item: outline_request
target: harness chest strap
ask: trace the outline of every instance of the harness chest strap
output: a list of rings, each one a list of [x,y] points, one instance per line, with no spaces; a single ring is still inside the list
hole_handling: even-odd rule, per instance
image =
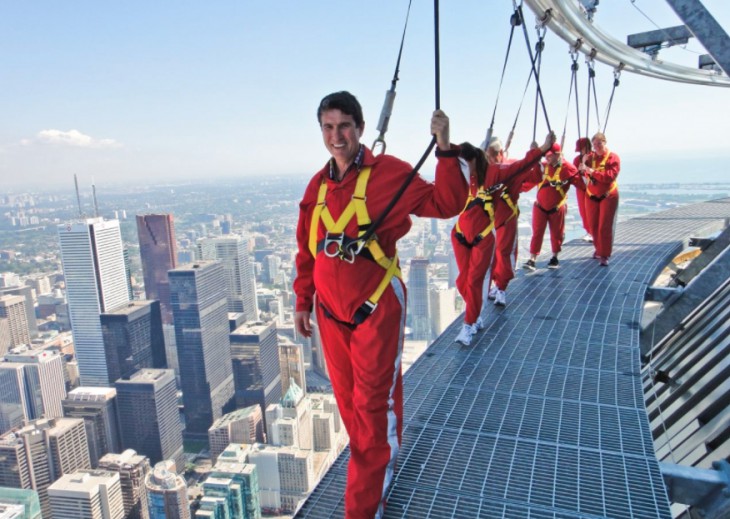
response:
[[[352,198],[337,220],[335,221],[326,205],[327,183],[324,179],[320,186],[316,205],[313,211],[308,243],[311,254],[315,258],[322,247],[323,242],[318,242],[318,231],[320,222],[324,225],[327,235],[342,235],[345,229],[355,215],[358,226],[358,237],[363,235],[371,223],[366,203],[366,191],[371,171],[371,167],[365,167],[359,172]],[[388,258],[383,251],[374,235],[364,246],[370,252],[371,258],[385,270],[385,274],[375,291],[358,310],[356,316],[356,324],[358,324],[374,311],[377,304],[393,277],[402,278],[398,263],[397,251],[393,258]]]
[[[546,173],[539,185],[538,190],[549,186],[554,188],[558,192],[561,197],[560,201],[552,211],[556,211],[566,203],[567,199],[567,192],[562,189],[562,184],[560,180],[560,173],[562,169],[562,163],[554,172],[552,176]]]
[[[476,196],[472,196],[470,191],[470,193],[464,208],[461,213],[462,214],[472,206],[480,203],[484,211],[488,214],[490,222],[488,226],[481,232],[477,235],[472,246],[491,233],[494,228],[494,214],[493,199],[492,195],[487,193],[487,192],[482,185],[477,192]],[[463,236],[463,232],[462,232],[457,218],[456,226],[455,227],[457,235]],[[476,204],[474,202],[478,200],[481,201]]]
[[[606,197],[617,189],[617,183],[614,179],[609,189],[602,197],[591,192],[590,185],[595,181],[591,178],[589,178],[589,182],[586,186],[586,193],[591,197],[601,199]],[[596,163],[595,156],[591,159],[592,165],[592,169],[601,171],[605,171],[605,166],[609,157],[610,153],[607,149],[605,155],[601,162],[597,166]]]

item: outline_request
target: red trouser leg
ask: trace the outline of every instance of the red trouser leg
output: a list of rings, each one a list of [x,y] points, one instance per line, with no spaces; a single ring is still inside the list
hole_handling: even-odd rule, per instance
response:
[[[532,236],[530,246],[530,253],[536,256],[540,254],[543,242],[545,230],[547,225],[547,214],[543,211],[535,204],[532,210]]]
[[[553,255],[557,255],[562,249],[562,245],[564,240],[565,217],[567,210],[567,206],[563,204],[556,212],[552,213],[548,216],[548,220],[550,231],[551,247]]]
[[[452,242],[459,271],[456,283],[457,287],[465,302],[465,324],[474,324],[479,316],[482,306],[484,281],[491,261],[494,248],[494,235],[491,233],[486,236],[476,245],[470,248],[460,243],[455,237],[456,232],[452,231]]]
[[[591,233],[591,229],[589,224],[585,200],[587,196],[584,190],[576,189],[575,193],[579,212],[584,230],[589,234]]]
[[[501,290],[506,290],[509,282],[514,276],[514,268],[517,258],[517,233],[518,219],[515,217],[509,220],[503,225],[496,230],[496,239],[494,259],[492,266],[492,279],[496,286]]]
[[[594,245],[597,255],[603,257],[610,257],[612,253],[613,235],[619,200],[618,193],[614,192],[612,195],[600,201],[594,200],[586,196],[586,207],[592,231],[592,235],[594,239]]]
[[[381,517],[384,507],[385,493],[392,479],[401,440],[403,407],[401,360],[405,323],[405,291],[401,281],[395,278],[382,297],[375,312],[362,323],[353,329],[325,316],[321,308],[316,309],[326,361],[339,410],[350,438],[350,459],[345,497],[346,519]]]

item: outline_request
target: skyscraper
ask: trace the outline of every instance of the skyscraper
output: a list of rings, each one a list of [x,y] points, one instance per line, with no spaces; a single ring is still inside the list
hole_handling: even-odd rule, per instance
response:
[[[456,308],[456,288],[432,287],[429,292],[432,328],[433,335],[437,337],[458,317],[459,313]]]
[[[0,318],[7,318],[8,320],[10,335],[10,344],[4,346],[14,347],[22,345],[31,345],[31,340],[26,313],[26,305],[25,298],[21,296],[9,295],[0,296]]]
[[[31,339],[38,335],[38,330],[37,321],[35,313],[35,304],[33,290],[33,286],[10,286],[12,287],[0,288],[0,296],[9,295],[19,296],[24,298],[26,318]],[[36,295],[50,292],[50,287],[47,283],[48,288],[48,292],[42,292],[38,289],[36,289]],[[46,281],[49,279],[45,276]]]
[[[146,298],[150,300],[159,300],[161,305],[161,311],[163,323],[172,324],[172,311],[170,301],[168,271],[177,267],[177,244],[175,236],[173,218],[172,214],[148,214],[136,216],[141,261],[142,265]]]
[[[118,473],[120,479],[125,519],[148,519],[149,515],[145,482],[145,478],[151,470],[149,460],[144,456],[138,454],[133,450],[129,449],[119,454],[107,454],[101,458],[98,468]]]
[[[70,418],[54,418],[37,420],[20,429],[6,433],[0,437],[0,487],[8,487],[37,490],[44,518],[51,516],[48,498],[48,488],[50,484],[64,474],[71,473],[77,470],[90,467],[84,424],[83,420]]]
[[[187,488],[184,479],[176,474],[174,470],[174,464],[168,460],[159,462],[155,465],[153,470],[146,475],[145,482],[148,501],[149,519],[190,519],[190,508],[188,504]]]
[[[278,402],[281,397],[281,379],[278,340],[275,323],[266,324],[260,323],[248,323],[241,326],[231,333],[230,337],[231,351],[235,381],[236,407],[244,407],[256,404],[260,405],[264,414],[269,404]]]
[[[409,308],[408,317],[411,323],[412,331],[412,339],[417,340],[431,340],[431,328],[429,308],[428,287],[428,270],[429,260],[426,258],[413,258],[410,262],[410,267],[408,279],[408,302]]]
[[[254,405],[231,412],[216,420],[209,430],[208,435],[211,459],[214,463],[220,454],[230,443],[242,443],[249,444],[265,442],[263,414],[259,405]]]
[[[226,278],[223,265],[216,261],[205,261],[180,267],[169,272],[176,341],[186,424],[186,434],[207,439],[207,431],[214,421],[233,408],[234,385],[231,361],[231,349],[228,334],[228,319],[225,284]]]
[[[58,226],[64,275],[76,356],[82,386],[110,386],[100,319],[100,315],[130,302],[121,236],[118,219],[107,221],[97,217]]]
[[[31,420],[46,417],[63,417],[61,402],[66,396],[63,360],[57,352],[46,350],[34,351],[20,348],[6,355],[0,363],[0,433],[19,424],[18,419],[22,410],[22,420]]]
[[[170,370],[143,369],[137,372],[128,379],[121,379],[116,382],[118,415],[123,449],[133,449],[139,453],[149,457],[151,464],[164,460],[175,460],[178,470],[182,470],[184,463],[182,433],[177,405],[176,386],[174,372]]]
[[[55,482],[48,488],[48,492],[53,518],[94,519],[124,519],[124,511],[119,474],[111,471],[87,469],[64,475]]]
[[[210,238],[204,239],[200,246],[201,258],[205,260],[218,260],[222,262],[227,276],[227,299],[229,312],[239,312],[245,315],[247,321],[256,321],[258,317],[258,308],[257,304],[255,279],[249,256],[248,246],[241,236],[235,235],[228,235],[223,237]]]
[[[238,483],[241,489],[241,498],[243,505],[240,516],[249,519],[261,519],[260,493],[257,466],[248,463],[248,453],[251,447],[231,443],[219,457],[217,462],[210,472],[210,476],[218,478],[228,478]]]
[[[91,466],[96,468],[100,458],[110,452],[115,453],[120,451],[121,445],[117,416],[116,397],[116,390],[112,388],[105,388],[79,387],[68,393],[67,397],[62,403],[65,417],[82,418],[85,423]]]
[[[161,318],[159,301],[132,301],[107,313],[102,313],[100,317],[101,322],[109,384],[113,384],[117,379],[128,377],[136,371],[145,368],[156,368],[161,369],[166,367],[165,356],[165,346]]]
[[[286,393],[289,388],[289,384],[290,380],[294,380],[299,388],[301,388],[306,394],[306,379],[303,355],[303,347],[299,344],[297,344],[285,337],[279,336],[279,342],[280,370],[282,385],[282,393]]]
[[[29,489],[21,489],[2,487],[0,490],[0,518],[5,519],[41,519],[40,501],[36,491]]]

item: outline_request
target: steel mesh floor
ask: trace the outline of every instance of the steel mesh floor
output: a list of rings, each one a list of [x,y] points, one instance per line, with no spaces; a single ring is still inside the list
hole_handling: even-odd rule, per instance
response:
[[[468,349],[452,342],[462,325],[459,318],[412,367],[404,378],[405,407],[403,441],[397,473],[389,494],[386,517],[439,518],[671,518],[669,504],[653,447],[640,378],[639,325],[645,290],[671,258],[684,248],[690,236],[706,235],[723,228],[730,215],[730,198],[678,208],[618,224],[611,266],[602,269],[592,257],[592,245],[574,241],[563,247],[560,270],[520,271],[508,290],[508,306],[502,310],[491,306],[483,314],[488,324]],[[295,517],[318,519],[343,516],[346,473],[349,451],[344,452]]]

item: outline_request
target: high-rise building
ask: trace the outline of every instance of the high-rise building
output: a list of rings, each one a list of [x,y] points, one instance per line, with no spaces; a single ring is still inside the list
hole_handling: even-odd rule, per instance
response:
[[[11,335],[10,330],[9,319],[0,317],[0,355],[4,355],[11,346]]]
[[[46,417],[63,417],[61,402],[66,396],[63,359],[59,353],[49,350],[32,351],[25,348],[18,348],[5,355],[0,364],[0,433],[20,425],[25,421]]]
[[[296,508],[300,500],[304,499],[311,490],[314,484],[314,475],[312,451],[299,449],[294,447],[273,447],[261,444],[257,444],[252,447],[248,457],[249,462],[256,465],[259,478],[259,489],[262,508],[265,512],[268,508],[286,513],[292,513]]]
[[[4,288],[0,288],[0,296],[9,295],[19,296],[24,298],[26,318],[31,339],[38,336],[38,328],[35,310],[35,301],[37,295],[43,293],[43,292],[36,291],[35,293],[32,285],[23,285],[19,286],[13,286]]]
[[[269,443],[274,445],[293,446],[304,449],[312,449],[311,401],[292,379],[288,390],[278,404],[272,404],[267,407],[266,416],[267,435]]]
[[[173,216],[169,214],[149,214],[136,216],[138,234],[146,297],[149,300],[160,300],[162,320],[165,324],[172,324],[172,310],[170,302],[168,271],[177,267],[177,244],[175,236]]]
[[[176,341],[186,424],[186,436],[207,438],[207,431],[214,421],[233,408],[234,385],[231,361],[231,349],[228,334],[228,317],[226,295],[226,277],[222,263],[215,261],[205,261],[183,266],[169,272]]]
[[[0,519],[41,519],[41,511],[39,498],[37,492],[31,489],[20,489],[4,487],[0,487]]]
[[[75,351],[82,386],[110,386],[103,341],[100,315],[130,302],[119,220],[106,221],[98,217],[58,226],[60,245]]]
[[[224,451],[229,444],[234,443],[249,444],[265,442],[263,416],[260,406],[256,404],[251,406],[228,413],[214,422],[208,432],[208,436],[211,460],[215,463],[220,453]]]
[[[159,301],[132,301],[100,316],[109,384],[113,384],[117,379],[128,377],[138,370],[145,368],[155,368],[162,369],[166,367],[164,337],[162,326]]]
[[[125,518],[119,474],[111,471],[89,469],[62,476],[48,488],[48,492],[53,518],[86,519],[121,519]]]
[[[222,262],[227,276],[227,299],[229,312],[239,312],[245,315],[247,321],[256,321],[258,317],[258,308],[256,296],[256,288],[254,275],[249,256],[248,244],[241,236],[233,235],[225,235],[227,236],[204,239],[199,246],[201,260],[218,260]]]
[[[230,337],[231,353],[235,383],[236,407],[245,407],[255,404],[260,404],[263,414],[270,404],[278,402],[281,397],[281,378],[279,358],[279,349],[275,323],[248,323],[241,326],[231,333]]]
[[[432,287],[429,291],[432,331],[434,337],[441,335],[452,322],[458,317],[459,313],[456,308],[456,288],[448,288]]]
[[[151,470],[149,460],[144,456],[138,454],[133,450],[129,449],[119,454],[107,454],[99,461],[99,468],[118,473],[120,478],[121,489],[123,501],[124,515],[125,519],[149,519],[145,481],[146,477]]]
[[[122,448],[134,450],[148,457],[152,464],[164,460],[175,460],[178,470],[182,470],[184,465],[183,454],[183,442],[177,402],[175,377],[173,370],[142,369],[127,379],[121,379],[116,382],[117,405],[122,444]]]
[[[97,467],[101,457],[108,453],[115,453],[120,451],[121,445],[117,415],[116,400],[116,389],[104,387],[100,388],[86,387],[79,387],[69,392],[62,404],[65,417],[83,418],[85,425],[91,465],[93,468]]]
[[[147,494],[149,515],[150,519],[191,519],[186,483],[184,479],[175,473],[173,460],[167,460],[156,463],[154,469],[148,473],[145,479],[145,483]]]
[[[4,295],[0,297],[0,318],[6,318],[8,322],[10,334],[10,344],[5,346],[10,348],[22,345],[31,345],[31,340],[26,311],[26,305],[25,298],[21,296],[11,295]]]
[[[211,477],[230,479],[237,483],[241,490],[240,494],[242,503],[242,509],[240,515],[234,515],[231,517],[242,517],[248,519],[261,519],[260,493],[257,466],[248,462],[248,454],[252,447],[239,444],[230,444],[219,457],[217,462],[209,473]],[[235,497],[234,503],[238,503],[237,496],[232,493],[231,497]]]
[[[285,394],[289,389],[289,384],[290,380],[294,380],[298,387],[306,393],[306,379],[303,352],[303,347],[299,344],[297,344],[285,337],[278,336],[279,346],[280,369],[282,388],[282,393]]]
[[[330,451],[334,449],[336,445],[336,438],[334,428],[334,414],[322,411],[317,411],[312,413],[312,424],[313,450],[318,451]]]
[[[412,339],[417,340],[431,340],[431,329],[428,292],[428,270],[429,260],[426,258],[413,258],[410,262],[410,267],[408,279],[408,304],[409,306],[408,317],[410,321],[412,330]]]
[[[37,490],[39,496],[43,517],[50,517],[51,513],[48,498],[48,486],[61,476],[85,468],[90,468],[90,464],[83,420],[70,418],[53,418],[33,421],[21,429],[16,429],[0,436],[0,487],[8,487]]]

